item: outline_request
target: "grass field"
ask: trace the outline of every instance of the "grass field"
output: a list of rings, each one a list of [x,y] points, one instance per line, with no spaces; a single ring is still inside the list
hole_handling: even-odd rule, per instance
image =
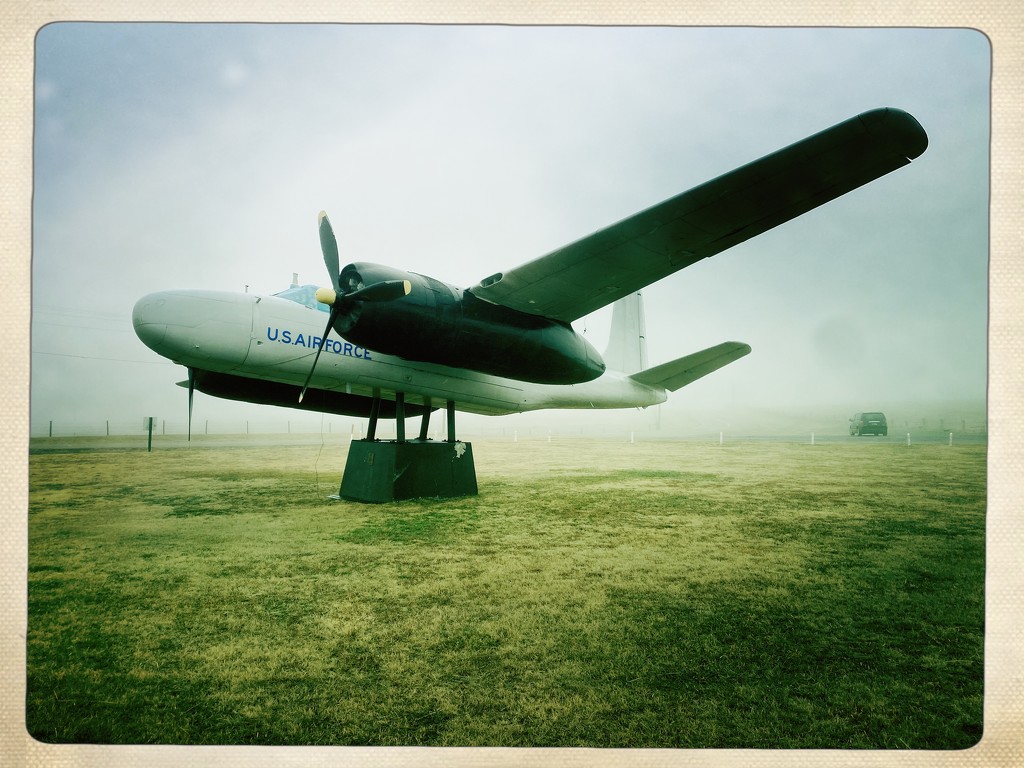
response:
[[[345,445],[195,446],[175,450],[35,453],[30,458],[27,728],[45,742],[140,743],[960,749],[976,743],[982,734],[986,446],[982,445],[699,443],[492,442],[474,443],[481,495],[454,501],[419,501],[377,506],[326,500],[339,484]]]

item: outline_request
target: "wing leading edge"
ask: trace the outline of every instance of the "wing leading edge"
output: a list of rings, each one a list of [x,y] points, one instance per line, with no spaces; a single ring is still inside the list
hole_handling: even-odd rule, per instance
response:
[[[893,107],[868,111],[671,198],[549,254],[483,280],[469,290],[479,298],[526,313],[570,322],[668,275],[777,226],[909,163],[927,149],[928,136],[914,117]]]

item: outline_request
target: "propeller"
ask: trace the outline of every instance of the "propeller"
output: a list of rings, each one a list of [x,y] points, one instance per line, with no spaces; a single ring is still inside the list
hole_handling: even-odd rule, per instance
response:
[[[325,211],[321,211],[318,216],[318,228],[320,242],[325,264],[331,279],[335,293],[341,293],[340,282],[340,272],[339,253],[336,239],[329,220]]]
[[[311,367],[298,398],[299,404],[303,401],[318,360],[328,336],[338,317],[342,312],[352,307],[354,303],[363,301],[376,302],[392,301],[407,295],[411,292],[411,283],[407,280],[391,280],[377,282],[350,292],[343,291],[341,287],[339,254],[336,238],[326,213],[321,211],[318,217],[319,237],[325,265],[331,277],[332,288],[318,288],[315,295],[317,301],[331,307],[327,323]]]

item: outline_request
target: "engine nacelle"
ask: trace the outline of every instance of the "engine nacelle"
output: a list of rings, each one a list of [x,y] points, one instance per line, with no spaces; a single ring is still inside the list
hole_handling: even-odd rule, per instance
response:
[[[572,384],[593,380],[605,371],[605,363],[591,344],[565,323],[516,311],[478,299],[473,294],[429,277],[375,264],[361,262],[348,265],[340,272],[341,291],[345,294],[382,281],[407,280],[412,284],[412,292],[401,298],[389,301],[355,301],[340,314],[334,329],[348,341],[375,351],[411,360],[468,369],[498,376],[545,384]]]

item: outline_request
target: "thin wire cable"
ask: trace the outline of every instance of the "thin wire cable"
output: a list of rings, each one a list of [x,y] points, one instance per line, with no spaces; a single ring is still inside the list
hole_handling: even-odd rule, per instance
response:
[[[325,418],[325,413],[321,411],[321,420],[320,431],[321,443],[314,465],[317,498],[319,498],[321,493],[318,469],[319,462],[325,443],[323,426]]]

